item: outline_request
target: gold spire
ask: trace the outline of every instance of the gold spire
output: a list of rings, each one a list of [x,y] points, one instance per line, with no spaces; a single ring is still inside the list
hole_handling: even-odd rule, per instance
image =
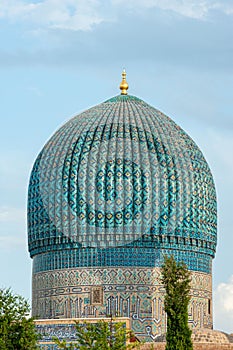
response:
[[[122,73],[122,81],[120,85],[121,95],[127,95],[128,85],[128,84],[126,80],[126,73],[125,68]]]

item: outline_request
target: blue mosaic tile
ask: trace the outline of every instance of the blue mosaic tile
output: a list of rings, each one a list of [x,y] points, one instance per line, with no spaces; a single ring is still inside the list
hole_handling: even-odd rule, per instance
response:
[[[34,165],[30,179],[28,198],[28,236],[30,255],[35,258],[34,271],[70,267],[87,266],[157,266],[161,264],[163,253],[172,251],[178,260],[182,257],[190,269],[206,272],[210,272],[210,262],[215,253],[217,237],[217,216],[215,187],[209,167],[200,150],[190,137],[168,117],[136,97],[130,96],[117,96],[76,116],[61,127],[51,138],[40,153]]]

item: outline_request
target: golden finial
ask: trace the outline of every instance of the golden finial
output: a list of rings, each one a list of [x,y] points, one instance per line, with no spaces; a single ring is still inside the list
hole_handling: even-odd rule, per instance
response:
[[[127,95],[128,85],[128,84],[126,80],[126,73],[125,68],[122,73],[122,81],[120,85],[121,95]]]

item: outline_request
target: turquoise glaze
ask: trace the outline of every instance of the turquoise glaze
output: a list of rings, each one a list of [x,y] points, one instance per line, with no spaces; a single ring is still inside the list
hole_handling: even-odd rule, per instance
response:
[[[167,116],[136,97],[119,95],[76,116],[66,123],[54,134],[41,151],[34,165],[30,179],[28,199],[28,231],[29,251],[34,260],[34,272],[71,267],[92,266],[143,266],[147,267],[160,266],[163,260],[163,254],[173,254],[177,260],[184,260],[190,269],[196,271],[210,272],[212,259],[215,253],[217,236],[216,192],[210,169],[199,148],[189,136]]]

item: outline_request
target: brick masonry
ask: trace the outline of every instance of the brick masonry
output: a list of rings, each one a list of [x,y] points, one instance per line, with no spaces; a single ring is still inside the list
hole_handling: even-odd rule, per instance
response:
[[[192,334],[192,338],[194,346],[194,350],[233,350],[233,347],[232,336],[220,331],[207,329],[200,329],[198,330],[194,330]],[[140,350],[165,350],[165,342],[159,342],[153,344],[153,348],[151,343],[146,343],[146,344],[142,346]]]
[[[233,350],[233,344],[209,344],[204,343],[200,344],[194,344],[194,350]],[[154,350],[165,350],[165,343],[155,343],[153,349]],[[148,343],[143,346],[142,346],[140,350],[152,350],[151,345],[151,343]]]

